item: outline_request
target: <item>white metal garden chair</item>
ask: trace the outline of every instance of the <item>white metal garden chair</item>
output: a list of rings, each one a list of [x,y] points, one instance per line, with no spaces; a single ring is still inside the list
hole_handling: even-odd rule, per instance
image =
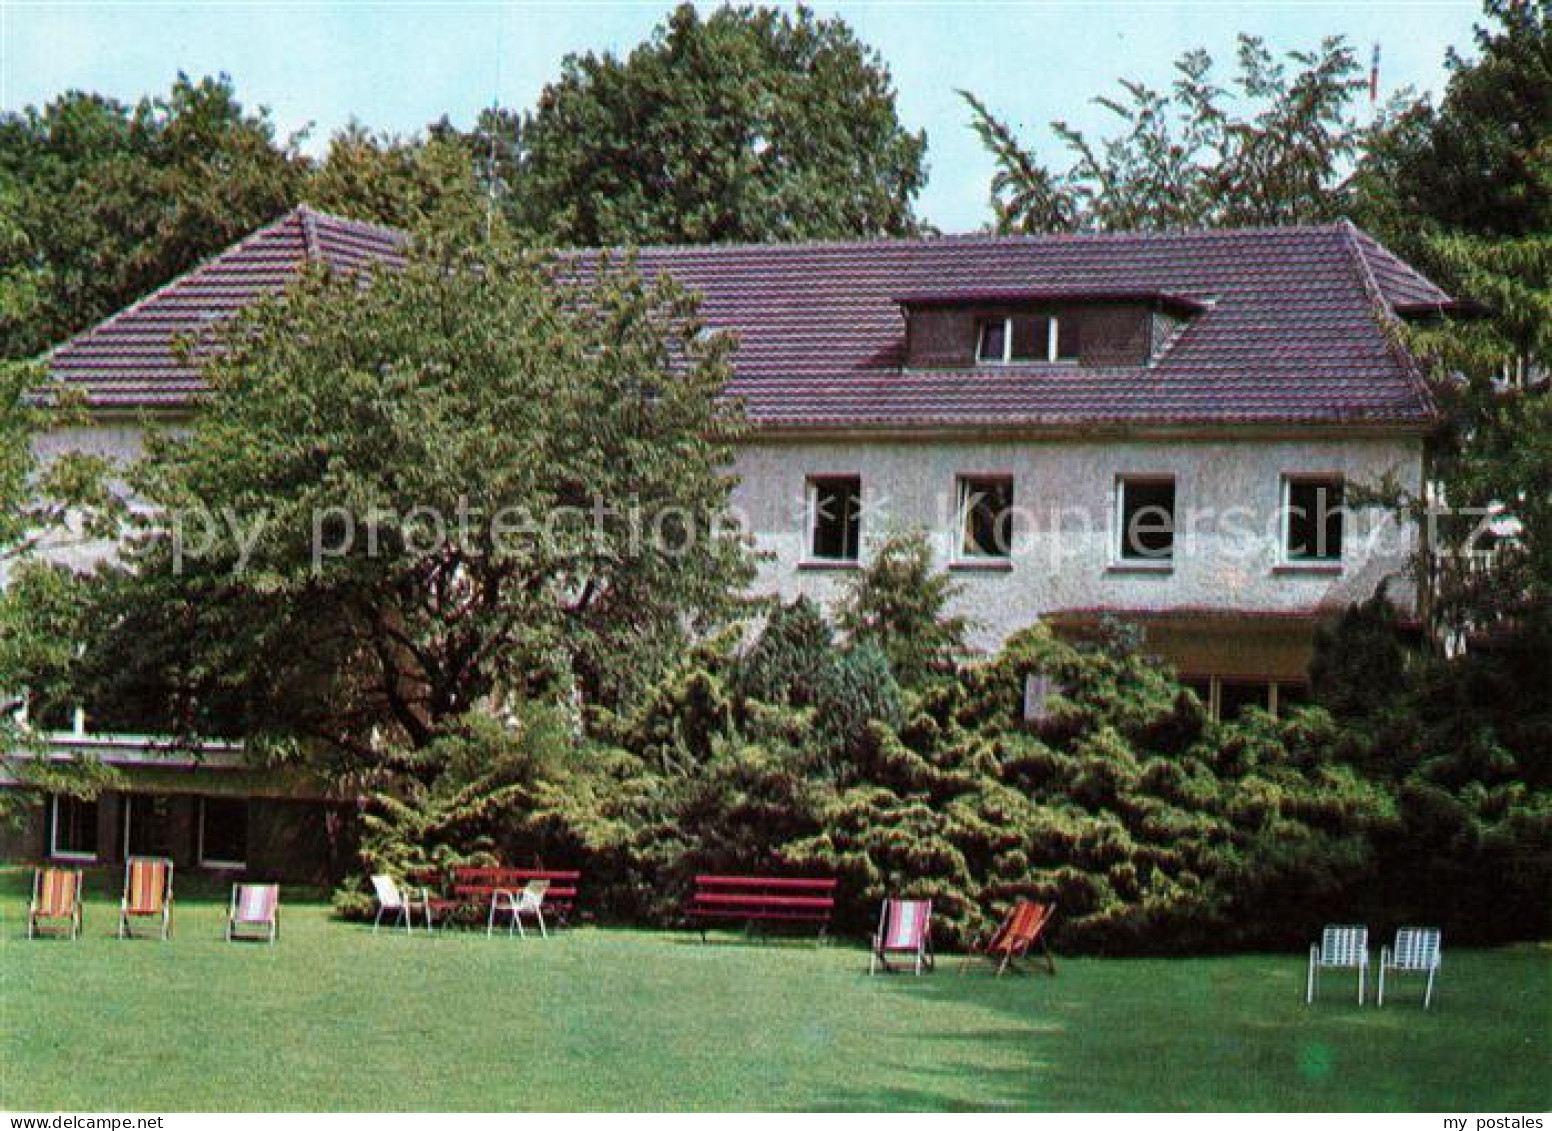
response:
[[[1367,927],[1362,926],[1342,925],[1324,927],[1321,942],[1310,947],[1306,1003],[1313,1003],[1318,986],[1319,972],[1324,969],[1356,969],[1358,973],[1358,1003],[1363,1004],[1369,960]]]
[[[1429,1008],[1436,978],[1442,962],[1441,932],[1438,928],[1402,927],[1397,930],[1393,948],[1381,947],[1377,991],[1377,1005],[1384,1005],[1386,972],[1427,974],[1423,1008]]]
[[[493,893],[487,928],[487,937],[493,933],[494,925],[498,912],[505,911],[510,914],[508,933],[510,938],[514,927],[520,937],[526,937],[522,923],[522,915],[529,914],[537,921],[542,937],[548,938],[542,909],[545,896],[550,886],[550,880],[536,879],[528,882],[524,888],[517,892],[498,890]]]
[[[378,909],[372,930],[375,934],[385,914],[394,913],[393,927],[403,923],[407,933],[413,932],[413,917],[416,905],[413,890],[401,889],[391,876],[381,874],[370,877],[378,905]],[[429,907],[425,907],[424,916],[428,933],[430,929]]]

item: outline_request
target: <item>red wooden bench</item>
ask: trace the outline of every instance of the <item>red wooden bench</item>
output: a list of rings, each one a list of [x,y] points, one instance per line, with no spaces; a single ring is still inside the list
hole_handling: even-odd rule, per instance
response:
[[[707,927],[715,921],[742,922],[751,926],[765,922],[776,922],[817,924],[822,938],[828,925],[834,908],[837,880],[826,878],[786,878],[708,875],[696,875],[695,890],[686,911],[705,939]]]
[[[467,905],[488,909],[493,895],[498,890],[517,892],[532,880],[549,880],[543,903],[546,914],[560,921],[568,921],[574,908],[582,873],[576,870],[552,870],[470,866],[453,868],[453,895]]]

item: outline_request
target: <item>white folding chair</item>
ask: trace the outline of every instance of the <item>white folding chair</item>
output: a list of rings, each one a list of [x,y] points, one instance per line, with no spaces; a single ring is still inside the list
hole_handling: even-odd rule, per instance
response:
[[[401,889],[389,875],[381,874],[370,877],[378,905],[372,932],[376,933],[384,915],[391,912],[397,914],[392,925],[404,924],[407,933],[412,933],[413,927],[414,897],[412,891]],[[429,907],[425,907],[424,917],[428,934],[430,930]]]
[[[498,912],[503,911],[510,913],[509,938],[515,925],[519,937],[526,937],[521,920],[524,914],[529,914],[536,919],[543,938],[548,938],[542,908],[544,899],[550,884],[550,880],[536,879],[528,882],[522,890],[517,892],[498,890],[493,893],[488,922],[487,935],[491,937]]]
[[[1324,928],[1321,943],[1311,945],[1307,981],[1307,1004],[1313,1002],[1318,986],[1319,972],[1323,969],[1356,969],[1358,973],[1358,1003],[1363,1004],[1369,960],[1367,928],[1363,926],[1328,926]]]
[[[1423,1007],[1429,1009],[1436,976],[1442,964],[1441,932],[1438,928],[1402,927],[1397,930],[1393,948],[1382,947],[1380,958],[1377,993],[1377,1005],[1383,1005],[1384,1000],[1386,972],[1426,974],[1427,978]]]

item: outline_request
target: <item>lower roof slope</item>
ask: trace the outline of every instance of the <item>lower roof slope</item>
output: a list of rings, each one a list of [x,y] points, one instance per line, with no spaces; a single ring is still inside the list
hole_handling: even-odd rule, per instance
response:
[[[1286,424],[1427,427],[1435,416],[1428,392],[1391,332],[1397,315],[1448,308],[1450,297],[1350,224],[1287,228],[1017,237],[970,236],[888,241],[646,248],[638,254],[643,271],[668,273],[701,294],[708,324],[739,335],[730,394],[742,398],[755,425],[770,429]],[[196,367],[176,354],[175,339],[198,335],[245,305],[277,291],[309,261],[345,269],[402,259],[403,234],[301,208],[289,213],[196,269],[56,349],[48,358],[52,375],[103,408],[176,408],[188,405],[203,389]],[[915,371],[904,366],[905,326],[899,296],[1021,294],[1165,293],[1197,310],[1162,356],[1151,366],[1103,368],[1039,365]],[[571,253],[569,260],[583,269],[598,253]]]

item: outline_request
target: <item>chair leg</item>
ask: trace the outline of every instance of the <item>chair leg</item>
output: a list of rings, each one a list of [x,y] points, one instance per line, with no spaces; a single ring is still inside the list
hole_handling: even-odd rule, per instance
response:
[[[544,918],[542,908],[535,908],[535,914],[539,924],[541,932],[541,938],[547,939],[547,932]]]
[[[1360,1006],[1364,1004],[1365,992],[1365,983],[1367,967],[1366,963],[1359,965],[1358,972],[1358,1003]]]
[[[1383,1007],[1384,1002],[1386,967],[1383,960],[1378,970],[1376,1001],[1376,1007]]]
[[[1312,1004],[1314,999],[1317,986],[1317,975],[1315,957],[1313,952],[1310,957],[1307,976],[1306,1004]]]
[[[373,923],[372,933],[376,934],[378,932],[379,926],[385,910],[380,904]]]
[[[487,930],[487,938],[493,937],[494,923],[497,908],[495,898],[493,897],[488,917]]]
[[[1430,1008],[1434,985],[1436,968],[1430,968],[1425,989],[1424,1008],[1426,1010]]]

